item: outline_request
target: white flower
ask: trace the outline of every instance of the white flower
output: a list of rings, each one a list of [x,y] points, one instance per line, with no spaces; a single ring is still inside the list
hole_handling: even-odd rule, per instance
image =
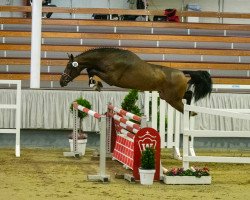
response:
[[[191,166],[190,169],[193,173],[194,172],[196,171],[194,167]]]

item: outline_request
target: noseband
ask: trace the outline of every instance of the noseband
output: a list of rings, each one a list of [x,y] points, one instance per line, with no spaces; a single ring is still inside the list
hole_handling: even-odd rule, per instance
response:
[[[64,72],[62,74],[63,77],[67,77],[65,78],[65,82],[67,82],[67,83],[73,80],[73,78],[68,74]]]

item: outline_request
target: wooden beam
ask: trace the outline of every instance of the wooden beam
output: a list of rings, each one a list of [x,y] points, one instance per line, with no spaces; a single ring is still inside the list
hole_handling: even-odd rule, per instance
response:
[[[55,7],[48,7],[44,6],[42,9],[43,12],[65,13],[78,14],[104,14],[111,15],[109,14],[128,15],[145,15],[152,16],[156,15],[160,16],[164,16],[164,10],[142,10],[144,9],[138,10],[120,9],[98,8],[77,8]],[[199,12],[191,11],[177,11],[178,12],[176,14],[180,17],[196,17],[217,18],[231,18],[246,19],[250,19],[250,13],[245,13],[227,12],[223,12],[203,11]],[[32,10],[31,6],[0,6],[0,11],[3,12],[32,12]]]
[[[213,42],[234,43],[250,43],[250,37],[230,36],[203,36],[181,35],[169,35],[147,34],[139,34],[121,33],[123,34],[115,33],[79,33],[57,32],[42,32],[42,37],[45,38],[63,38],[86,39],[100,39],[123,40],[137,40],[160,41],[174,41],[183,42],[181,41],[188,42]],[[9,31],[1,30],[0,32],[0,36],[3,37],[31,37],[31,32],[27,31]]]
[[[152,22],[148,21],[144,22],[132,21],[124,21],[102,20],[98,20],[76,19],[53,19],[55,18],[49,19],[46,18],[41,20],[43,25],[74,26],[96,26],[119,27],[133,27],[156,28],[163,28],[186,29],[197,29],[220,30],[233,30],[250,31],[250,25],[248,24],[226,24],[204,23],[180,23],[158,22],[156,21]],[[31,25],[31,19],[27,18],[7,18],[1,17],[0,20],[0,24],[24,24]]]
[[[220,77],[222,78],[213,78],[213,83],[216,84],[229,84],[244,85],[250,85],[250,78],[242,78],[244,77],[240,78],[224,78]]]
[[[199,49],[195,48],[191,49],[181,48],[176,48],[156,47],[158,48],[152,47],[115,47],[118,48],[123,49],[131,51],[135,53],[150,54],[171,54],[192,55],[208,55],[229,56],[250,56],[250,50],[238,49]],[[82,52],[95,48],[99,48],[102,46],[95,46],[73,45],[48,45],[44,44],[46,45],[42,45],[41,49],[42,51],[63,52],[67,53],[68,52]],[[31,45],[23,44],[9,44],[3,43],[5,44],[0,44],[0,50],[19,51],[30,51],[31,49]]]

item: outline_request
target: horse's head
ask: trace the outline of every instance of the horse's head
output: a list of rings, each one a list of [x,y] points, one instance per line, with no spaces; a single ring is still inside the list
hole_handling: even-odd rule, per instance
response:
[[[80,71],[78,62],[76,62],[74,57],[71,53],[71,55],[69,55],[69,62],[68,62],[66,67],[64,71],[61,76],[60,83],[61,87],[67,86],[67,84],[80,74]]]

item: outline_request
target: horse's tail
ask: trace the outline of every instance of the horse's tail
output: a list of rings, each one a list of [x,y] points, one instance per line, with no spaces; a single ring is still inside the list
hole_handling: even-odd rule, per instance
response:
[[[189,86],[188,90],[193,84],[194,86],[194,93],[193,93],[195,101],[199,101],[198,100],[203,98],[210,94],[212,91],[212,80],[210,74],[206,71],[183,71],[184,74],[189,74],[191,78],[188,82]]]

